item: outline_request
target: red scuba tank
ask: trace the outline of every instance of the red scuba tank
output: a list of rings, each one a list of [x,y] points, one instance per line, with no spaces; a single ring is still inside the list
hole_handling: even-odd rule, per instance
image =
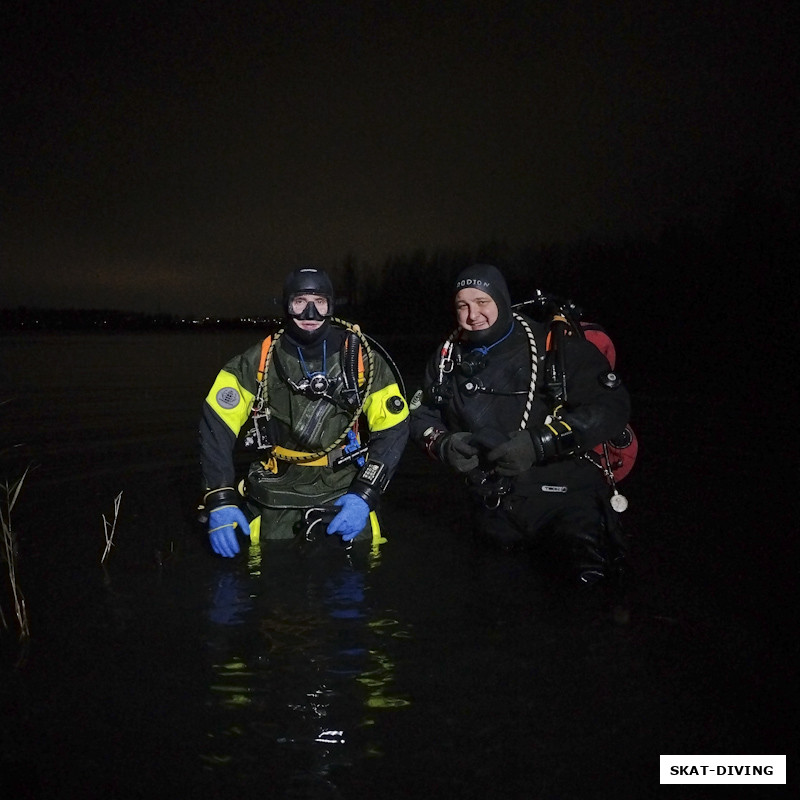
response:
[[[633,467],[638,454],[638,441],[634,431],[628,423],[622,433],[616,438],[594,448],[595,452],[602,458],[606,457],[606,448],[609,462],[615,481],[620,481],[628,475]],[[581,321],[580,324],[585,338],[597,347],[606,358],[613,371],[616,363],[616,352],[614,344],[607,333],[601,326],[594,323]]]

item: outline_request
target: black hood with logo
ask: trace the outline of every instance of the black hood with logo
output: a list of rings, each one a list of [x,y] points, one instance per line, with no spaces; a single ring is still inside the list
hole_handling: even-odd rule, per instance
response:
[[[453,290],[454,296],[463,289],[472,288],[486,293],[494,300],[498,309],[498,319],[488,328],[477,331],[463,331],[463,340],[476,347],[484,347],[492,345],[508,333],[513,321],[510,294],[505,280],[499,269],[492,265],[486,264],[475,264],[463,270],[456,278]]]

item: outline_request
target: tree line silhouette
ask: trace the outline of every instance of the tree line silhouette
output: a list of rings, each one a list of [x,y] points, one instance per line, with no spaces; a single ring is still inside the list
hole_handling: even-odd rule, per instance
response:
[[[350,260],[343,265],[336,281],[356,299],[354,310],[366,329],[387,333],[414,332],[443,337],[453,328],[452,280],[463,267],[476,262],[494,263],[507,277],[513,303],[531,299],[538,289],[572,300],[584,311],[584,318],[606,326],[624,359],[652,377],[652,369],[662,369],[671,381],[759,381],[794,385],[798,350],[795,336],[798,299],[798,230],[792,205],[755,191],[742,191],[716,225],[704,228],[687,218],[665,223],[657,237],[609,241],[589,238],[565,244],[533,245],[513,250],[503,242],[490,242],[472,252],[420,252],[387,260],[377,277]]]
[[[664,223],[658,237],[609,240],[589,237],[568,243],[531,244],[513,249],[505,241],[490,241],[473,250],[418,251],[391,257],[378,269],[349,255],[332,273],[340,301],[336,313],[381,336],[412,335],[432,339],[444,336],[453,328],[452,280],[462,268],[476,262],[494,263],[505,273],[514,303],[531,299],[538,289],[575,301],[588,319],[604,324],[629,362],[647,364],[656,349],[660,366],[676,375],[685,370],[686,380],[713,378],[722,370],[736,367],[766,376],[782,371],[786,359],[797,359],[797,346],[791,334],[797,313],[797,277],[798,239],[796,198],[787,199],[753,186],[740,190],[716,225],[703,227],[687,218]],[[198,325],[168,314],[138,314],[115,310],[8,309],[0,312],[0,329],[99,330],[198,329]],[[215,329],[271,324],[267,318],[255,320],[222,319],[204,324]]]

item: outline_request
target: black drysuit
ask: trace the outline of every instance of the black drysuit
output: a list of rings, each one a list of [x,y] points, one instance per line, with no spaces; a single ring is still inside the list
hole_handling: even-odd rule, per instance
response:
[[[622,433],[629,419],[630,397],[601,352],[591,343],[574,335],[561,340],[567,398],[558,415],[573,428],[576,452],[538,465],[509,478],[496,477],[484,455],[517,429],[540,430],[559,403],[548,384],[547,327],[523,316],[535,343],[535,390],[531,399],[532,347],[519,315],[515,313],[512,333],[487,350],[484,366],[468,367],[457,362],[477,352],[472,345],[456,341],[452,353],[453,368],[440,379],[441,350],[428,361],[423,386],[411,403],[410,433],[412,440],[427,447],[439,432],[473,432],[472,442],[482,447],[482,467],[465,477],[475,507],[478,532],[506,545],[535,541],[546,530],[568,560],[568,566],[581,576],[606,574],[609,561],[621,558],[616,514],[609,505],[610,490],[599,467],[582,454]]]

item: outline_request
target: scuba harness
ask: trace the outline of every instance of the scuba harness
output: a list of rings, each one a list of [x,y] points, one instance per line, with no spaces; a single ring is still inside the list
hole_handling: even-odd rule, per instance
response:
[[[441,347],[437,381],[430,387],[431,397],[435,405],[444,405],[452,395],[452,389],[449,385],[451,374],[457,366],[460,372],[470,379],[463,386],[463,391],[468,395],[481,393],[508,396],[525,395],[526,401],[519,429],[524,430],[527,425],[534,397],[538,373],[538,350],[534,335],[526,319],[520,314],[513,312],[512,316],[521,326],[526,334],[529,346],[531,378],[528,390],[505,392],[486,387],[476,375],[486,366],[488,353],[492,348],[506,339],[513,331],[513,323],[506,334],[492,345],[474,348],[465,356],[460,354],[454,359],[455,345],[461,333],[460,329],[455,329]]]
[[[455,368],[468,379],[461,388],[469,397],[480,393],[492,395],[510,396],[525,395],[525,403],[518,430],[524,430],[527,426],[535,394],[539,365],[537,344],[532,330],[527,320],[520,314],[512,311],[512,323],[507,333],[491,345],[474,347],[465,355],[459,353],[454,356],[455,346],[461,335],[461,329],[455,329],[441,346],[437,380],[429,389],[433,403],[442,407],[454,395],[450,382]],[[504,391],[485,386],[478,375],[487,365],[489,351],[512,334],[514,321],[518,322],[526,334],[530,358],[530,381],[527,389],[520,391]],[[512,487],[511,478],[497,475],[493,470],[479,467],[466,474],[465,479],[471,490],[481,496],[486,507],[497,507],[502,497],[510,492]],[[491,446],[497,442],[482,441],[481,444]],[[481,439],[478,433],[473,439]]]
[[[613,371],[615,364],[615,347],[602,326],[582,321],[582,312],[575,304],[537,290],[535,299],[512,305],[512,316],[525,331],[529,344],[531,377],[527,391],[501,391],[485,387],[477,375],[486,365],[489,350],[509,336],[512,329],[502,338],[488,347],[479,347],[464,355],[455,352],[461,331],[456,328],[441,346],[437,378],[428,391],[434,405],[443,406],[453,397],[452,374],[456,368],[467,380],[460,389],[468,396],[480,393],[508,396],[525,394],[526,400],[518,430],[526,430],[535,393],[539,365],[536,341],[526,318],[514,309],[526,310],[533,305],[534,311],[530,318],[540,318],[547,327],[545,367],[545,384],[547,393],[556,405],[544,423],[555,433],[554,425],[559,426],[561,435],[572,433],[572,428],[558,416],[568,399],[564,349],[559,345],[566,337],[574,336],[591,341],[606,357],[612,369],[608,376],[609,381],[619,381]],[[629,424],[614,440],[606,441],[578,457],[588,460],[601,470],[612,492],[611,507],[621,513],[628,507],[628,500],[617,491],[617,481],[625,477],[633,466],[638,450],[638,441]],[[501,496],[511,491],[509,480],[479,468],[467,475],[467,484],[495,508],[499,504]]]
[[[589,341],[607,358],[612,371],[605,376],[607,388],[612,388],[619,383],[619,378],[613,371],[615,367],[616,353],[612,340],[600,325],[583,321],[583,311],[571,301],[565,301],[538,290],[533,300],[517,304],[513,308],[524,308],[533,304],[549,318],[549,328],[547,336],[547,390],[558,403],[552,416],[557,419],[559,410],[568,401],[568,390],[563,349],[560,345],[566,337],[573,336]],[[625,477],[633,467],[638,451],[638,441],[629,423],[615,439],[605,441],[580,456],[601,470],[612,492],[610,503],[614,510],[621,513],[627,509],[629,500],[617,490],[617,481]]]
[[[245,436],[245,445],[265,452],[270,458],[263,465],[272,472],[277,472],[277,460],[307,466],[331,466],[335,469],[355,461],[359,466],[363,466],[369,446],[359,443],[358,424],[365,403],[370,394],[375,375],[375,350],[380,353],[392,370],[401,392],[405,395],[402,379],[396,366],[382,346],[362,332],[359,326],[334,317],[331,321],[345,329],[346,335],[341,350],[341,373],[334,378],[329,377],[327,370],[327,342],[323,340],[323,356],[322,371],[309,372],[301,348],[297,347],[298,361],[304,376],[299,380],[292,380],[276,356],[275,347],[286,330],[282,328],[262,341],[257,377],[258,383],[250,414],[253,424]],[[269,405],[268,374],[273,363],[281,377],[294,393],[306,396],[313,401],[325,400],[348,413],[349,419],[343,431],[328,445],[313,452],[304,452],[274,444],[270,431],[273,418]],[[334,461],[328,462],[338,447],[342,451]]]

